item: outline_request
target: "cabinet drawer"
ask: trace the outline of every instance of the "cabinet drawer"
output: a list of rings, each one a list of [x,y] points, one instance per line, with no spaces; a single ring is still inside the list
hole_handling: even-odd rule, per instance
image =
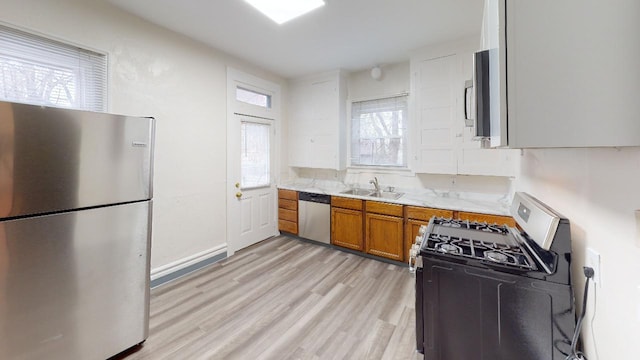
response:
[[[405,208],[406,218],[411,219],[427,221],[427,222],[434,216],[448,218],[453,218],[453,210],[448,210],[429,208],[424,207],[406,206]]]
[[[298,220],[298,215],[297,211],[280,208],[278,210],[278,219],[281,220],[285,220],[293,222],[297,222]]]
[[[279,230],[285,232],[286,232],[297,235],[298,233],[298,226],[297,222],[293,222],[285,220],[278,220]]]
[[[374,201],[366,201],[366,213],[374,213],[392,216],[403,217],[403,205],[386,203]]]
[[[279,189],[278,192],[278,197],[281,199],[298,200],[298,195],[297,191],[283,189]]]
[[[298,201],[296,200],[292,200],[279,198],[279,208],[280,208],[297,211],[298,207]]]
[[[363,200],[348,198],[331,196],[331,205],[334,207],[344,208],[348,209],[357,210],[362,210],[363,208]]]
[[[458,219],[465,220],[481,222],[485,222],[489,224],[494,224],[503,225],[505,224],[511,227],[515,227],[515,221],[512,217],[506,216],[495,215],[475,213],[465,212],[458,212]]]

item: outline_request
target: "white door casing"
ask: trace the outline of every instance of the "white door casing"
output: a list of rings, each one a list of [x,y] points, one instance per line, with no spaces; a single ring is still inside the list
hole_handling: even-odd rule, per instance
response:
[[[278,166],[277,161],[277,141],[276,137],[280,114],[280,89],[278,85],[228,67],[227,72],[227,255],[232,256],[236,251],[277,234],[277,202],[276,177]],[[242,179],[241,160],[241,135],[244,123],[244,129],[252,126],[265,129],[269,135],[269,153],[268,160],[270,167],[269,178],[258,182]],[[239,88],[270,96],[269,106],[258,106],[249,104],[236,100],[236,90]]]

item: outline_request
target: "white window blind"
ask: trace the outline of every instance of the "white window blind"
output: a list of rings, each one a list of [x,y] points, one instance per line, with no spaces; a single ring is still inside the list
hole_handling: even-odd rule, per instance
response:
[[[22,102],[43,105],[98,111],[106,111],[107,77],[107,61],[105,55],[0,25],[0,100]]]
[[[353,102],[351,112],[351,166],[375,166],[398,167],[407,167],[407,161],[406,157],[407,151],[407,134],[408,112],[407,95],[367,101]]]
[[[269,185],[271,181],[270,172],[270,125],[243,121],[241,123],[241,189],[261,187]]]

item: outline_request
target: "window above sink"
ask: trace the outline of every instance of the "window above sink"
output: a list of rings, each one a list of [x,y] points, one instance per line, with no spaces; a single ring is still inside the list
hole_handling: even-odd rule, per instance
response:
[[[408,95],[401,95],[381,99],[352,102],[351,111],[351,137],[350,166],[357,166],[397,168],[402,169],[407,168],[407,136],[408,114]]]

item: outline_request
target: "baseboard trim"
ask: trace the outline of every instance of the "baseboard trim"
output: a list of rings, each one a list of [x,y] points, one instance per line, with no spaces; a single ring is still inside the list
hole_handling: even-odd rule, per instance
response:
[[[154,288],[179,278],[202,268],[213,264],[223,259],[227,258],[227,247],[226,243],[218,247],[209,249],[204,251],[179,260],[151,270],[151,288]]]

